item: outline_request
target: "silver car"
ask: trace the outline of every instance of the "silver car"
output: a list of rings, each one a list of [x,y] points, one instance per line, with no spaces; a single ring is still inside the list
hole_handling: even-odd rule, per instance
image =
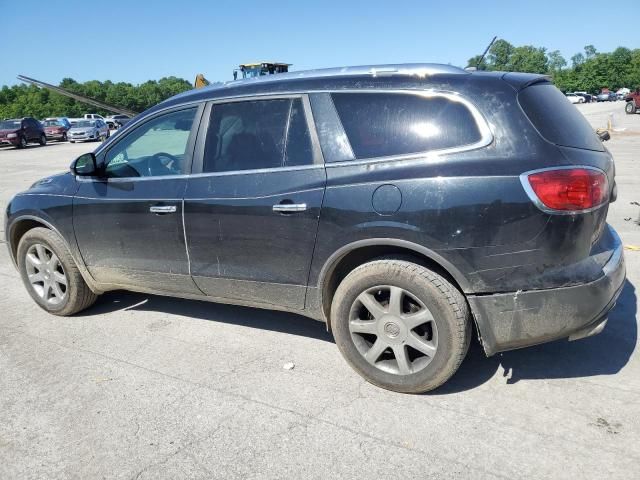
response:
[[[107,124],[101,120],[80,119],[71,122],[71,128],[67,133],[68,140],[72,143],[80,141],[103,141],[111,135]]]

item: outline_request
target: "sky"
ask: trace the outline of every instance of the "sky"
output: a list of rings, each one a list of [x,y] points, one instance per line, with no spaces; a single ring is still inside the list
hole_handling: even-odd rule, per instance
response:
[[[640,32],[625,25],[624,11],[638,11],[638,0],[618,0],[605,7],[602,2],[589,0],[485,1],[378,0],[358,1],[340,0],[256,1],[252,0],[220,1],[173,0],[37,1],[26,11],[14,0],[0,0],[0,42],[4,54],[0,63],[0,85],[17,84],[16,75],[21,74],[55,84],[67,76],[81,82],[95,79],[137,83],[172,75],[192,81],[199,72],[211,81],[232,80],[232,70],[240,63],[267,60],[292,63],[294,70],[350,65],[419,62],[448,63],[464,67],[471,56],[481,53],[495,34],[515,45],[530,44],[560,51],[567,60],[590,43],[603,53],[621,46],[640,48]]]

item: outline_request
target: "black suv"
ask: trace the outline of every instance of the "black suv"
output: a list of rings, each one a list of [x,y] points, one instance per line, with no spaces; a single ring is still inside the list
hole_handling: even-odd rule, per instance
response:
[[[402,392],[423,392],[438,387],[454,373],[466,354],[474,327],[487,354],[563,338],[578,339],[601,331],[626,278],[620,237],[606,223],[608,204],[616,198],[613,159],[583,117],[543,75],[469,72],[448,66],[422,64],[347,68],[294,73],[233,82],[180,94],[150,109],[101,146],[73,161],[70,172],[45,179],[13,198],[7,210],[6,236],[10,253],[32,298],[47,311],[67,316],[90,306],[101,292],[120,289],[297,312],[326,323],[343,355],[358,373],[376,385]]]
[[[26,148],[29,142],[36,142],[43,146],[46,145],[47,139],[43,125],[36,119],[29,117],[18,119],[12,119],[0,121],[0,145],[5,144],[13,145],[19,148]]]

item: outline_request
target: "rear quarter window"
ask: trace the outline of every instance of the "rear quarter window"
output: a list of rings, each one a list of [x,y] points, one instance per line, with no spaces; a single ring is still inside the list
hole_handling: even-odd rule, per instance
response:
[[[531,85],[518,94],[519,104],[529,119],[541,135],[549,142],[562,146],[601,151],[605,151],[602,143],[591,126],[585,118],[554,85],[547,83]]]
[[[356,158],[360,159],[410,154],[460,147],[475,144],[482,140],[482,134],[473,114],[464,103],[444,96],[423,96],[414,94],[392,93],[332,93],[333,102]]]

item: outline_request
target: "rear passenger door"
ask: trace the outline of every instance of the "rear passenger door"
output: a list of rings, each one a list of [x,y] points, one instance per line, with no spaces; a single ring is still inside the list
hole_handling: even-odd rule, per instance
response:
[[[185,227],[192,277],[200,289],[209,296],[254,304],[279,305],[302,310],[326,180],[324,166],[313,124],[307,96],[295,95],[229,101],[210,104],[205,115],[208,120],[207,135],[199,139],[193,173],[188,182],[184,203]]]

